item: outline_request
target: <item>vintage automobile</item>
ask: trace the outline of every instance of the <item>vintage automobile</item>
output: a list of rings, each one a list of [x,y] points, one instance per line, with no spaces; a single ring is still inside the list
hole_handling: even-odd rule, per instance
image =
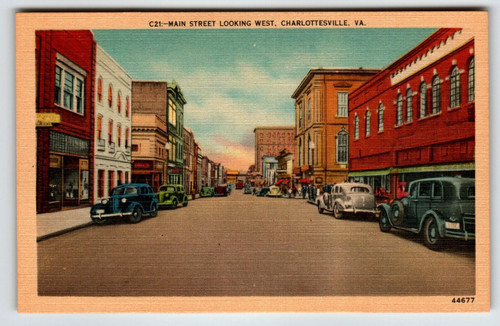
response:
[[[375,198],[372,188],[366,184],[354,182],[348,182],[344,183],[338,183],[332,186],[330,193],[326,192],[321,196],[318,197],[316,203],[320,214],[325,211],[332,212],[336,219],[341,219],[347,214],[368,214],[374,216],[377,214],[377,210]]]
[[[399,200],[395,200],[389,205],[384,203],[379,205],[380,215],[379,224],[381,232],[389,232],[392,227],[422,234],[425,246],[434,250],[440,249],[440,244],[444,238],[456,238],[466,240],[475,239],[475,179],[471,178],[447,177],[440,177],[416,180],[410,183],[408,196]]]
[[[229,195],[233,190],[234,188],[234,184],[232,183],[228,183],[227,186]]]
[[[215,193],[214,190],[214,189],[215,188],[206,186],[201,188],[200,197],[213,197]]]
[[[269,187],[263,187],[258,191],[257,196],[261,197],[266,196],[269,191]]]
[[[166,184],[161,186],[157,194],[156,195],[159,207],[161,208],[164,207],[177,208],[180,203],[184,207],[188,205],[188,197],[184,188],[182,185],[172,184]]]
[[[236,189],[243,189],[244,187],[244,182],[237,182],[236,185]]]
[[[244,194],[252,194],[252,184],[250,182],[246,182],[244,186]]]
[[[217,196],[228,196],[228,187],[225,185],[220,185],[216,187],[215,186],[214,195]]]
[[[102,199],[100,203],[93,205],[90,211],[90,215],[93,222],[100,224],[107,222],[112,218],[126,217],[130,223],[135,223],[140,222],[144,214],[148,214],[152,217],[156,217],[158,213],[158,204],[152,187],[146,184],[132,183],[118,185],[113,189],[110,198]]]
[[[266,196],[271,197],[282,197],[282,193],[280,188],[277,186],[273,185],[269,187],[269,190]]]

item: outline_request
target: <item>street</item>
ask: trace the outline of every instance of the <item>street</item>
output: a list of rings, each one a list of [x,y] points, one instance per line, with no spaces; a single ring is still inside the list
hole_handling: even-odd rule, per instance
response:
[[[375,219],[353,217],[337,220],[330,214],[319,214],[316,207],[301,199],[272,198],[244,195],[242,190],[234,190],[231,196],[195,199],[183,208],[161,210],[156,218],[147,217],[137,225],[121,221],[107,225],[95,225],[38,242],[38,292],[44,296],[296,296],[471,295],[475,294],[475,255],[473,242],[452,241],[441,251],[431,251],[422,244],[420,236],[394,229],[389,233],[382,233]]]

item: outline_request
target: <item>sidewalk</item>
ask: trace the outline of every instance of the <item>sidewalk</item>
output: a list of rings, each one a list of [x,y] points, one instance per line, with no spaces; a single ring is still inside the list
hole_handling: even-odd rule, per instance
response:
[[[80,208],[67,210],[41,214],[37,214],[37,241],[41,241],[51,237],[84,227],[88,226],[93,224],[90,218],[90,207]]]

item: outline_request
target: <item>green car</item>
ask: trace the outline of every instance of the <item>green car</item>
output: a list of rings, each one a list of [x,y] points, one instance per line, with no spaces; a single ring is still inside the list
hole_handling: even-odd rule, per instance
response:
[[[200,194],[200,197],[213,197],[215,193],[213,187],[211,187],[205,186],[207,187],[202,187]]]
[[[184,207],[188,205],[188,197],[185,190],[183,186],[181,185],[166,184],[161,186],[156,196],[158,203],[158,207],[166,207],[177,208],[180,203]]]

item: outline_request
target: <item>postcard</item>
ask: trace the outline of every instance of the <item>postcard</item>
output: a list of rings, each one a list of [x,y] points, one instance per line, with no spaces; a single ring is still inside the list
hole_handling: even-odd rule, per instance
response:
[[[322,11],[186,12],[18,13],[16,19],[18,312],[482,312],[490,310],[488,13],[479,11],[359,12]]]

